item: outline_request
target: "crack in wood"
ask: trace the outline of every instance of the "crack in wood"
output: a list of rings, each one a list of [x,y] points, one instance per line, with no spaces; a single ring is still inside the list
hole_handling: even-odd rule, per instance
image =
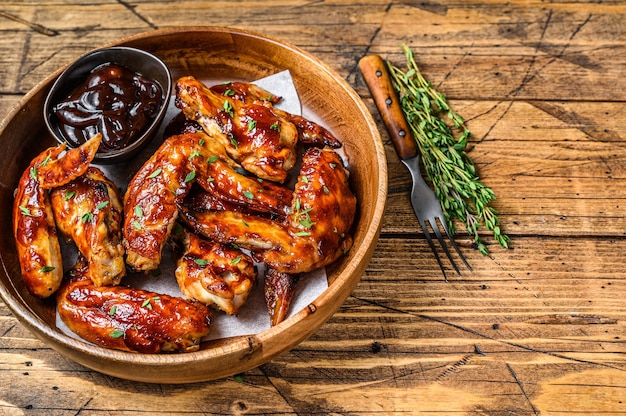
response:
[[[391,311],[416,317],[429,321],[434,322],[451,327],[484,339],[518,348],[527,351],[542,354],[576,363],[585,364],[612,369],[620,371],[626,371],[625,369],[618,366],[587,360],[570,357],[557,353],[534,348],[530,346],[510,341],[495,338],[469,328],[437,318],[423,314],[409,312],[374,301],[352,296],[355,299]]]

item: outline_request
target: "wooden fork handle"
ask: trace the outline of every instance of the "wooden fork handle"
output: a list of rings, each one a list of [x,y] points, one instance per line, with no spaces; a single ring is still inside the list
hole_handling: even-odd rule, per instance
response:
[[[359,60],[359,66],[392,141],[396,151],[401,160],[405,160],[417,156],[417,147],[403,112],[398,98],[393,87],[391,79],[385,62],[379,55],[367,55]]]

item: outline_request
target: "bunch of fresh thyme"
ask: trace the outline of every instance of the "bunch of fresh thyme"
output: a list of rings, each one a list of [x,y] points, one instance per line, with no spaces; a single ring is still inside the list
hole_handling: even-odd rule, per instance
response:
[[[425,170],[442,205],[446,221],[452,234],[456,231],[453,220],[456,218],[465,223],[468,232],[474,239],[477,249],[486,256],[489,252],[478,232],[481,223],[493,233],[495,239],[503,248],[508,248],[509,237],[501,232],[496,210],[488,205],[495,197],[494,192],[480,181],[474,164],[465,150],[471,134],[462,117],[450,109],[445,97],[434,88],[421,74],[415,62],[412,51],[405,45],[401,46],[407,58],[407,71],[404,72],[387,60],[387,63],[394,87],[400,98],[403,111],[417,143]]]

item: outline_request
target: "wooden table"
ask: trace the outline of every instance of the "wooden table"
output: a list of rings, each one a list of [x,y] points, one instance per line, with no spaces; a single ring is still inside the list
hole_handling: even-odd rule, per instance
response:
[[[152,385],[121,380],[90,371],[66,359],[32,336],[0,301],[0,415],[199,414],[481,414],[495,415],[622,414],[626,412],[626,273],[625,202],[626,168],[626,7],[621,1],[589,2],[476,0],[451,3],[440,1],[289,1],[229,2],[149,0],[114,1],[40,0],[31,2],[5,1],[0,6],[0,114],[3,118],[37,82],[86,51],[123,36],[158,28],[204,24],[243,28],[285,39],[325,61],[354,87],[372,111],[386,144],[389,173],[388,205],[377,249],[360,283],[339,311],[308,340],[271,362],[235,377],[189,385]],[[462,227],[457,238],[475,271],[445,283],[409,205],[410,176],[395,154],[356,63],[364,54],[377,53],[399,65],[405,64],[399,45],[404,42],[413,49],[422,72],[448,97],[453,107],[467,119],[473,135],[470,153],[484,182],[495,191],[503,230],[513,239],[509,251],[491,244],[489,257],[478,254]]]

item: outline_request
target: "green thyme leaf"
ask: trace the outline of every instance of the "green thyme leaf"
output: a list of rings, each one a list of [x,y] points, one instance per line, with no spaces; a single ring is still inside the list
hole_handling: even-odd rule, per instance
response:
[[[74,197],[75,193],[75,191],[69,191],[69,190],[65,192],[64,196],[64,200],[67,201]]]
[[[40,270],[41,273],[47,273],[52,271],[56,269],[55,268],[54,266],[43,266]]]
[[[196,175],[196,171],[194,170],[190,172],[189,172],[185,178],[184,181],[186,183],[188,183],[195,179]]]
[[[114,330],[108,335],[112,336],[110,337],[116,339],[121,337],[124,335],[124,331],[120,330]]]
[[[154,178],[158,176],[162,173],[162,168],[158,168],[150,174],[147,178],[150,179]]]
[[[92,212],[85,212],[81,217],[82,224],[83,223],[87,223],[93,221],[94,215]]]
[[[103,209],[109,205],[109,201],[104,201],[100,203],[95,207],[99,210],[101,210]]]
[[[244,191],[243,193],[245,197],[249,199],[253,199],[254,198],[254,194],[252,192],[248,191]]]
[[[195,263],[200,266],[204,266],[208,265],[208,261],[204,259],[194,259],[194,263]]]

